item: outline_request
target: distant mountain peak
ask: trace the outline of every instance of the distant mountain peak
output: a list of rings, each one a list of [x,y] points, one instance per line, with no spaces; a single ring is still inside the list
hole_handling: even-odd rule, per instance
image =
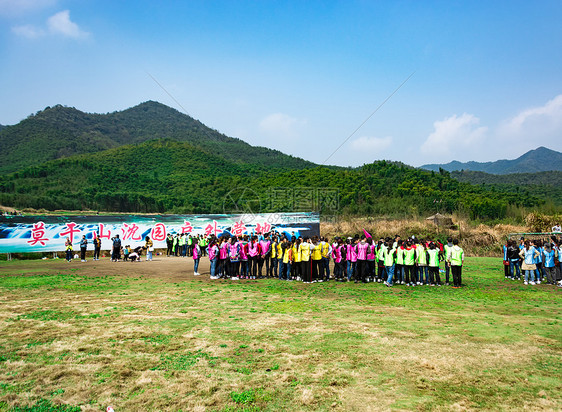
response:
[[[562,171],[562,153],[550,149],[543,146],[541,146],[533,150],[527,152],[516,159],[510,160],[503,159],[492,162],[477,162],[473,161],[465,162],[454,161],[444,164],[425,164],[419,168],[430,170],[437,171],[441,168],[450,172],[455,171],[466,170],[482,172],[494,174],[529,173],[549,171]]]

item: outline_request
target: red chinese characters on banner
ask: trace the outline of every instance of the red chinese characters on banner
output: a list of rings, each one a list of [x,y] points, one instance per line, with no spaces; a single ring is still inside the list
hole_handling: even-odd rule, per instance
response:
[[[193,230],[193,228],[190,222],[188,221],[184,221],[184,225],[181,228],[181,234],[187,233],[191,233]]]
[[[166,238],[166,228],[164,224],[162,223],[159,223],[155,224],[151,232],[151,237],[153,241],[164,241]]]
[[[212,224],[208,224],[205,229],[205,236],[209,236],[211,235],[218,236],[218,234],[222,233],[222,230],[218,228],[218,224],[216,220],[215,221],[214,219]]]
[[[122,225],[123,241],[127,240],[131,240],[136,241],[142,240],[142,238],[140,234],[136,235],[136,233],[139,229],[139,226],[134,223],[130,225],[129,225],[125,223]]]
[[[31,245],[29,246],[35,246],[39,242],[42,246],[46,246],[46,241],[49,241],[49,239],[45,237],[45,226],[44,222],[41,221],[34,224],[31,230],[31,240],[26,241]]]
[[[247,229],[243,222],[241,221],[239,222],[235,222],[231,230],[232,234],[235,236],[239,236],[243,234]]]
[[[270,232],[271,228],[271,226],[269,223],[265,222],[264,222],[262,226],[259,222],[256,226],[255,232],[258,234],[264,234]]]
[[[77,223],[72,222],[65,224],[65,230],[62,231],[58,234],[62,237],[66,237],[65,236],[69,237],[70,241],[72,242],[74,238],[75,233],[79,233],[81,230],[76,228]]]
[[[100,239],[107,238],[105,239],[110,239],[111,235],[111,231],[107,229],[107,233],[104,233],[104,225],[103,223],[99,223],[99,235],[98,237],[98,233],[94,232],[94,238],[95,238],[99,237]]]

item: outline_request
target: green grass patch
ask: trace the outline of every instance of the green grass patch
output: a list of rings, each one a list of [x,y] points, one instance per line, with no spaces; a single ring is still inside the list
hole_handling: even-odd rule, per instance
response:
[[[388,410],[437,410],[460,409],[506,410],[562,410],[562,290],[544,285],[532,287],[504,279],[501,260],[492,258],[468,258],[463,273],[465,288],[385,286],[378,284],[281,282],[273,279],[244,282],[169,279],[165,276],[149,278],[139,274],[103,276],[84,265],[79,274],[45,273],[50,264],[36,264],[37,271],[17,275],[18,264],[10,265],[0,279],[0,410],[66,410],[49,408],[77,408],[103,410],[110,401],[116,410],[193,410],[198,408],[214,411],[333,410],[362,410],[371,407]]]

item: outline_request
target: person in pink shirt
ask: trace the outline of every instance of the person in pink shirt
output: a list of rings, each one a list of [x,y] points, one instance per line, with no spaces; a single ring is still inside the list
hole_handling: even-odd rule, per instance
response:
[[[228,261],[229,245],[227,239],[223,236],[220,241],[219,248],[219,277],[224,278],[228,277],[228,269],[227,265]]]
[[[247,239],[249,238],[245,234],[243,240],[240,241],[240,248],[241,278],[244,279],[248,279],[250,275],[249,276],[248,265],[248,244]]]
[[[360,242],[357,244],[356,248],[357,258],[357,262],[356,266],[357,270],[355,280],[356,283],[360,282],[366,283],[367,271],[367,256],[369,245],[366,241],[366,237],[367,236],[363,235]]]
[[[345,275],[344,271],[345,255],[345,247],[341,238],[337,238],[337,242],[333,248],[332,257],[333,255],[333,260],[335,265],[334,270],[334,276],[336,281],[343,281]]]
[[[201,250],[197,240],[195,238],[193,242],[192,257],[194,261],[194,276],[199,276],[200,274],[198,271],[199,264],[201,256]]]
[[[265,277],[269,278],[271,274],[270,271],[271,242],[269,239],[269,234],[265,234],[264,238],[259,241],[260,251],[258,258],[258,276],[262,279],[262,271],[264,263],[266,267],[266,275]]]
[[[256,236],[252,236],[252,237],[248,246],[248,264],[251,278],[255,280],[258,275],[258,259],[260,252],[260,247]]]
[[[212,238],[209,244],[208,249],[208,255],[210,262],[210,279],[217,279],[216,273],[219,250],[219,249],[216,243],[216,239]]]
[[[376,274],[376,247],[374,243],[372,238],[368,238],[367,242],[369,246],[367,254],[367,275],[368,281],[374,281]]]
[[[236,236],[232,236],[234,237],[230,238],[229,253],[230,268],[229,272],[231,276],[231,280],[239,280],[239,274],[240,264],[239,260],[240,254],[240,245],[238,241]]]

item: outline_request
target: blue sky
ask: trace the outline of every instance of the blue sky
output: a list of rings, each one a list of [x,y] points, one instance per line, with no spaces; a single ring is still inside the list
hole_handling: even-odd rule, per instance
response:
[[[0,0],[0,124],[14,124],[49,105],[62,104],[89,112],[104,113],[124,109],[152,99],[183,111],[225,134],[320,163],[355,166],[381,159],[395,160],[418,166],[425,163],[513,158],[541,145],[557,150],[562,150],[562,1],[206,1]],[[413,72],[413,76],[350,138],[351,133]],[[346,143],[330,157],[347,138]]]

